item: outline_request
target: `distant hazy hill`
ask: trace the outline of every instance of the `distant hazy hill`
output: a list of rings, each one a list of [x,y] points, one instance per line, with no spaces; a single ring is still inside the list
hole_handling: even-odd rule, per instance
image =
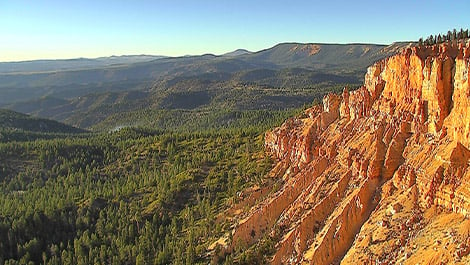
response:
[[[327,69],[364,68],[376,61],[389,55],[385,45],[363,44],[311,44],[289,43],[282,43],[271,48],[250,55],[244,56],[245,60],[251,62],[263,62],[281,67],[296,67],[312,69]]]
[[[0,62],[0,73],[23,73],[40,72],[57,71],[99,68],[115,65],[131,64],[141,62],[149,61],[157,59],[164,58],[164,56],[142,55],[125,55],[123,56],[116,56],[93,58],[94,59],[86,58],[67,59],[51,60],[38,60],[14,62]]]
[[[10,103],[38,98],[48,95],[61,98],[70,98],[96,92],[131,90],[149,88],[155,81],[159,82],[177,77],[196,76],[209,73],[226,73],[230,74],[255,70],[280,70],[288,68],[301,68],[346,77],[361,77],[367,66],[373,62],[390,55],[395,52],[394,45],[389,46],[369,44],[310,44],[284,43],[265,50],[253,53],[244,50],[240,50],[221,56],[209,55],[151,59],[154,57],[124,57],[93,59],[90,63],[89,59],[47,61],[37,61],[14,63],[0,63],[0,68],[9,69],[11,72],[0,71],[0,104]],[[97,66],[93,68],[89,67],[81,68],[88,63]],[[18,69],[20,65],[23,70],[19,72],[15,72],[10,69]],[[57,69],[48,72],[47,69]],[[65,70],[58,70],[61,66]]]
[[[239,56],[242,55],[250,54],[253,53],[245,49],[237,49],[237,50],[223,54],[222,56],[229,57]]]
[[[10,110],[0,109],[0,129],[13,129],[34,132],[61,133],[78,133],[85,131],[71,126],[69,126],[52,120],[37,118]]]
[[[301,107],[323,97],[326,93],[341,91],[343,87],[348,85],[352,88],[361,83],[366,67],[375,61],[395,53],[409,43],[397,43],[389,46],[369,44],[312,44],[284,43],[255,53],[244,50],[239,50],[218,56],[210,54],[195,56],[153,58],[122,57],[95,59],[104,61],[102,67],[31,72],[0,73],[0,107],[45,118],[57,120],[80,128],[109,129],[121,126],[148,125],[163,128],[175,128],[179,126],[174,120],[181,122],[228,124],[241,117],[247,112],[263,113]],[[46,61],[23,62],[23,70],[26,66],[37,67],[42,63],[48,65]],[[49,68],[65,62],[60,60],[50,62]],[[15,66],[22,63],[11,63]]]

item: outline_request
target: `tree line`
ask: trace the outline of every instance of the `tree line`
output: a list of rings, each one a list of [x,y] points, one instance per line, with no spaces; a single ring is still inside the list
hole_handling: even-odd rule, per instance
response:
[[[454,41],[465,40],[469,38],[469,30],[467,29],[465,30],[461,28],[459,32],[455,28],[451,31],[450,29],[446,34],[442,34],[432,35],[432,34],[425,39],[421,38],[417,41],[420,46],[425,45],[430,45],[439,44],[450,41]]]

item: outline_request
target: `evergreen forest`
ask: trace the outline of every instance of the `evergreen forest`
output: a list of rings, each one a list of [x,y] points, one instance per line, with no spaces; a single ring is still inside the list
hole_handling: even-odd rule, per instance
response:
[[[212,261],[207,248],[225,233],[231,231],[234,221],[224,217],[224,211],[237,201],[239,192],[254,185],[263,185],[270,181],[263,176],[272,168],[272,161],[264,151],[264,130],[278,125],[288,117],[297,114],[298,110],[272,112],[268,115],[258,111],[244,113],[230,126],[208,129],[203,126],[170,130],[160,130],[153,128],[123,128],[108,132],[87,132],[80,130],[73,130],[58,123],[48,124],[51,133],[35,129],[35,125],[43,128],[45,119],[36,119],[4,111],[0,139],[0,264],[207,264]],[[253,253],[250,257],[245,254],[222,257],[217,263],[263,263],[263,253],[240,251],[237,253]],[[270,251],[267,244],[262,251]],[[6,120],[17,120],[14,124]]]

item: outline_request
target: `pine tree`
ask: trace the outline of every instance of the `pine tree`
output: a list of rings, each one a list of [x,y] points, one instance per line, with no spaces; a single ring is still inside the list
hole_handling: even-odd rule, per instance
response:
[[[429,38],[429,45],[431,45],[435,44],[435,40],[433,35],[430,35]]]

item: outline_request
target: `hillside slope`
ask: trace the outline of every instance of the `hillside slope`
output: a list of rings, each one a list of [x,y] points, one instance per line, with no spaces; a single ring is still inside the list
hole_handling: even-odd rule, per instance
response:
[[[361,68],[366,67],[376,61],[392,54],[395,46],[401,47],[407,44],[393,44],[389,46],[369,44],[319,44],[311,43],[307,44],[297,43],[281,43],[271,48],[252,54],[241,57],[248,62],[263,62],[267,64],[271,64],[284,67],[298,67],[312,69],[340,69],[344,70]]]
[[[56,133],[74,133],[85,132],[84,130],[60,123],[56,121],[51,120],[32,117],[28,115],[16,112],[10,110],[0,109],[0,129],[20,130],[25,131],[33,132]]]
[[[446,43],[438,46],[409,48],[396,55],[376,63],[367,69],[364,86],[352,92],[345,89],[341,96],[332,94],[325,97],[322,104],[307,110],[303,116],[289,120],[280,127],[266,133],[265,146],[278,162],[269,175],[279,179],[273,192],[258,201],[247,214],[240,217],[231,235],[218,241],[220,253],[227,252],[246,261],[248,253],[262,249],[266,242],[276,242],[270,259],[272,264],[417,264],[470,264],[470,192],[470,115],[470,41],[465,43]],[[248,252],[242,251],[245,246],[252,246]],[[244,194],[244,198],[251,198],[251,194]]]

